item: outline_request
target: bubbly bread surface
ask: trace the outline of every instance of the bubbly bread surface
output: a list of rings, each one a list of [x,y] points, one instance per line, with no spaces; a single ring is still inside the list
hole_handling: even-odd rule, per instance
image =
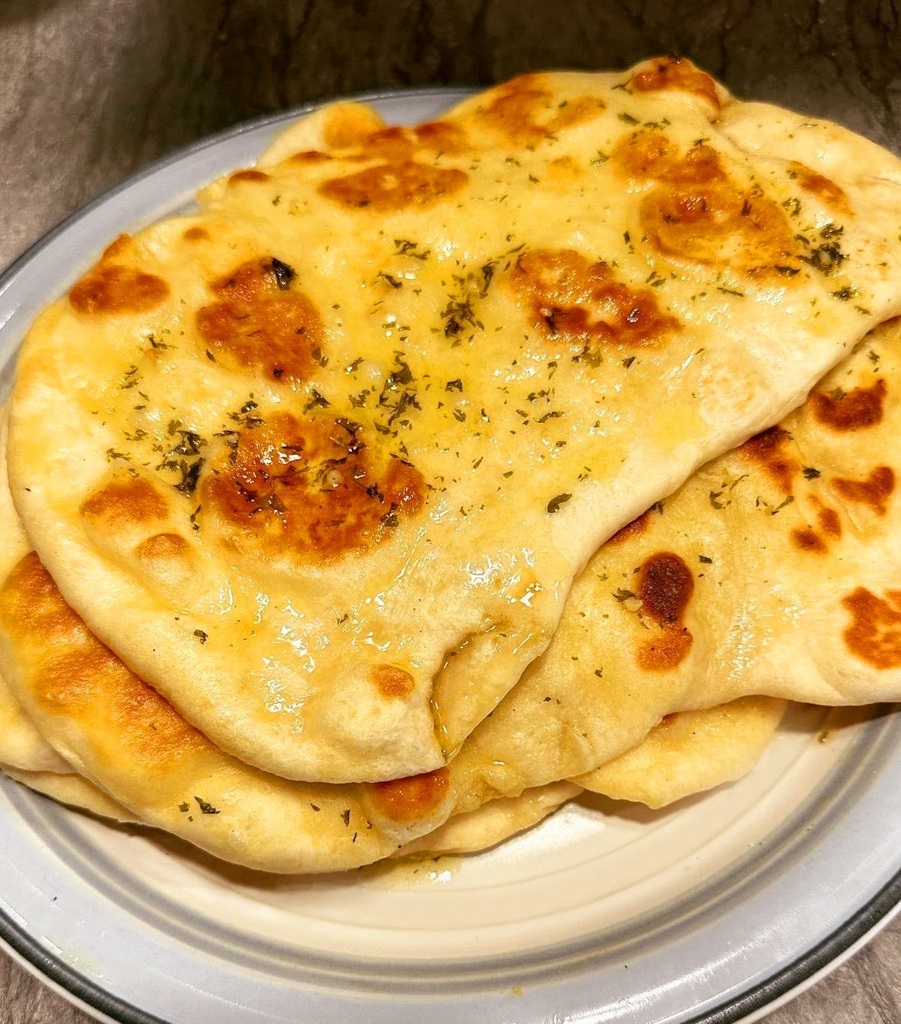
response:
[[[11,410],[10,474],[14,500],[42,563],[90,630],[222,750],[283,777],[333,783],[386,780],[441,770],[551,640],[574,577],[605,538],[677,487],[700,463],[778,421],[874,323],[901,310],[901,166],[894,157],[843,129],[766,106],[742,104],[689,62],[663,60],[618,74],[532,73],[473,97],[433,122],[413,128],[384,126],[370,109],[349,103],[324,108],[290,131],[256,167],[240,170],[203,190],[198,214],[170,220],[114,242],[89,272],[41,317],[22,350]]]

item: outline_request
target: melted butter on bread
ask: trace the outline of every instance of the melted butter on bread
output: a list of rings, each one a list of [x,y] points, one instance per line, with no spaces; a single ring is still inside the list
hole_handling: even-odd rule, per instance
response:
[[[549,642],[574,576],[604,539],[674,489],[707,458],[773,425],[876,320],[901,309],[901,246],[876,234],[901,201],[888,184],[861,184],[849,159],[825,168],[787,141],[761,155],[757,129],[733,115],[738,103],[686,62],[656,61],[617,75],[535,74],[495,87],[419,127],[387,126],[363,107],[343,104],[312,114],[255,167],[234,173],[202,191],[200,213],[153,226],[118,246],[39,322],[22,352],[12,418],[11,471],[17,505],[65,596],[108,644],[226,750],[286,776],[342,781],[416,775],[438,770]],[[106,514],[105,501],[124,480],[165,496],[165,511],[151,517]],[[110,266],[165,287],[131,289],[142,298],[132,309],[77,296],[96,293]],[[410,674],[412,688],[372,685],[385,664]],[[794,162],[835,183],[849,198],[845,211],[825,184],[790,169]],[[51,424],[63,415],[73,442],[55,446]],[[118,617],[100,616],[96,594]]]

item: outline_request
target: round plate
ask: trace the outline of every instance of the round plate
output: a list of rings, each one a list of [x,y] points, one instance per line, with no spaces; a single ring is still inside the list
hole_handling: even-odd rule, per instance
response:
[[[756,769],[740,782],[657,813],[593,797],[575,802],[532,831],[480,856],[383,864],[342,875],[274,878],[227,866],[149,830],[110,826],[68,811],[5,780],[0,784],[0,936],[17,957],[96,1016],[126,1024],[302,1021],[331,1024],[361,1017],[371,1024],[576,1020],[621,1024],[719,1024],[754,1021],[833,965],[889,919],[901,897],[901,718],[885,710],[831,711],[798,707]],[[250,125],[193,147],[127,182],[65,223],[10,269],[0,285],[0,398],[10,387],[16,350],[35,313],[76,281],[113,237],[185,208],[198,185],[253,160],[297,112]],[[412,123],[432,117],[464,94],[437,90],[371,97],[388,121]]]

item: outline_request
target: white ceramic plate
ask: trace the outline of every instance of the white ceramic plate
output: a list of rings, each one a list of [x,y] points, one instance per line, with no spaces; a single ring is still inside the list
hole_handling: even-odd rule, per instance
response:
[[[726,1024],[757,1019],[838,961],[890,917],[901,898],[901,718],[894,714],[796,710],[757,770],[741,782],[654,814],[595,798],[571,805],[541,826],[501,847],[478,856],[382,866],[336,876],[273,878],[222,865],[177,843],[140,830],[112,827],[63,809],[6,781],[0,784],[0,937],[17,957],[92,1013],[124,1024],[294,1022],[333,1024],[359,1018],[369,1024],[576,1021],[610,1024]],[[184,207],[199,184],[254,160],[289,118],[262,121],[200,144],[132,179],[61,226],[9,270],[0,286],[0,398],[10,385],[15,352],[34,314],[76,280],[111,239]],[[376,98],[388,121],[414,122],[432,117],[461,95],[438,89]]]

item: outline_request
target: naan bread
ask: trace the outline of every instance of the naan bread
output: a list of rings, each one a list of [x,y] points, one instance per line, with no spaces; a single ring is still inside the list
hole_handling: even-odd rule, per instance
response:
[[[14,568],[0,591],[0,668],[30,718],[70,765],[149,825],[164,829],[221,858],[261,870],[296,873],[341,870],[384,858],[404,843],[442,824],[451,813],[445,772],[385,783],[340,785],[294,782],[264,773],[220,751],[94,637],[67,604],[33,552]]]
[[[0,589],[0,670],[6,672],[28,714],[27,721],[38,740],[63,766],[57,771],[43,770],[43,752],[36,747],[35,761],[2,768],[11,777],[58,800],[119,821],[136,821],[172,832],[218,857],[261,870],[285,872],[323,872],[359,866],[390,855],[472,851],[489,847],[533,825],[581,790],[574,782],[556,781],[517,795],[480,805],[477,799],[461,799],[457,765],[466,766],[465,757],[433,773],[391,783],[344,785],[292,782],[266,774],[221,752],[95,638],[68,605],[35,554],[30,551],[11,571]],[[0,500],[0,532],[10,537],[19,529],[11,503]],[[634,729],[625,743],[636,742]]]
[[[775,698],[745,697],[714,708],[668,715],[636,746],[592,771],[573,780],[586,789],[616,799],[642,803],[656,809],[740,778],[751,770],[771,743],[785,711],[786,702]]]
[[[472,853],[485,850],[535,826],[582,792],[582,787],[571,782],[562,781],[527,791],[518,796],[493,800],[472,811],[452,816],[443,826],[397,850],[393,857]]]
[[[124,824],[143,824],[138,817],[106,795],[103,791],[74,772],[59,772],[21,769],[8,765],[0,765],[0,771],[17,782],[64,805]]]
[[[487,849],[535,826],[581,792],[583,787],[564,781],[527,792],[517,797],[495,800],[473,811],[452,817],[432,832],[395,850],[391,859],[413,856],[474,853]],[[66,806],[123,824],[145,824],[140,818],[105,794],[102,790],[74,772],[62,773],[17,768],[0,764],[0,772],[17,782]]]
[[[415,856],[435,857],[448,854],[469,854],[485,850],[533,827],[583,790],[573,783],[559,782],[513,798],[495,800],[474,811],[453,817],[431,833],[400,848],[392,854],[392,859]],[[146,824],[78,774],[23,770],[0,765],[0,771],[17,782],[66,806],[123,824]]]
[[[742,104],[686,61],[653,61],[621,74],[529,74],[468,100],[437,121],[413,129],[382,126],[371,110],[346,103],[315,113],[258,168],[237,171],[203,192],[200,212],[115,241],[73,289],[40,318],[23,349],[12,403],[10,469],[15,501],[42,561],[91,630],[225,751],[285,777],[334,782],[387,779],[438,770],[548,644],[574,576],[604,539],[677,486],[702,462],[779,420],[874,323],[901,310],[901,172],[897,158],[842,129],[772,108]]]
[[[30,757],[4,769],[9,776],[58,800],[121,821],[137,821],[165,829],[222,858],[264,871],[319,872],[354,867],[391,855],[472,851],[489,847],[533,825],[581,790],[573,782],[555,781],[526,793],[480,806],[470,799],[465,813],[454,814],[452,768],[389,784],[355,785],[308,784],[276,778],[222,753],[95,638],[63,599],[54,582],[29,547],[4,484],[4,434],[0,430],[0,536],[17,539],[10,549],[27,554],[10,568],[0,590],[0,670],[7,672],[30,715],[26,716],[10,690],[6,704],[17,711],[35,738]],[[44,771],[47,750],[61,767]]]
[[[577,778],[635,745],[668,713],[715,706],[752,694],[834,706],[901,701],[901,505],[896,486],[901,470],[892,463],[901,429],[901,319],[872,331],[849,358],[819,384],[801,410],[695,474],[675,495],[653,506],[604,545],[574,585],[554,641],[487,721],[474,732],[451,767],[459,812],[492,796],[509,796],[564,776]]]
[[[0,673],[0,764],[38,772],[66,772],[72,769],[43,738],[24,713]],[[4,579],[14,566],[31,548],[15,510],[7,483],[7,422],[5,409],[0,412],[0,580]]]
[[[54,772],[65,772],[71,768],[47,743],[24,713],[10,691],[4,679],[0,675],[0,763],[24,769]]]

